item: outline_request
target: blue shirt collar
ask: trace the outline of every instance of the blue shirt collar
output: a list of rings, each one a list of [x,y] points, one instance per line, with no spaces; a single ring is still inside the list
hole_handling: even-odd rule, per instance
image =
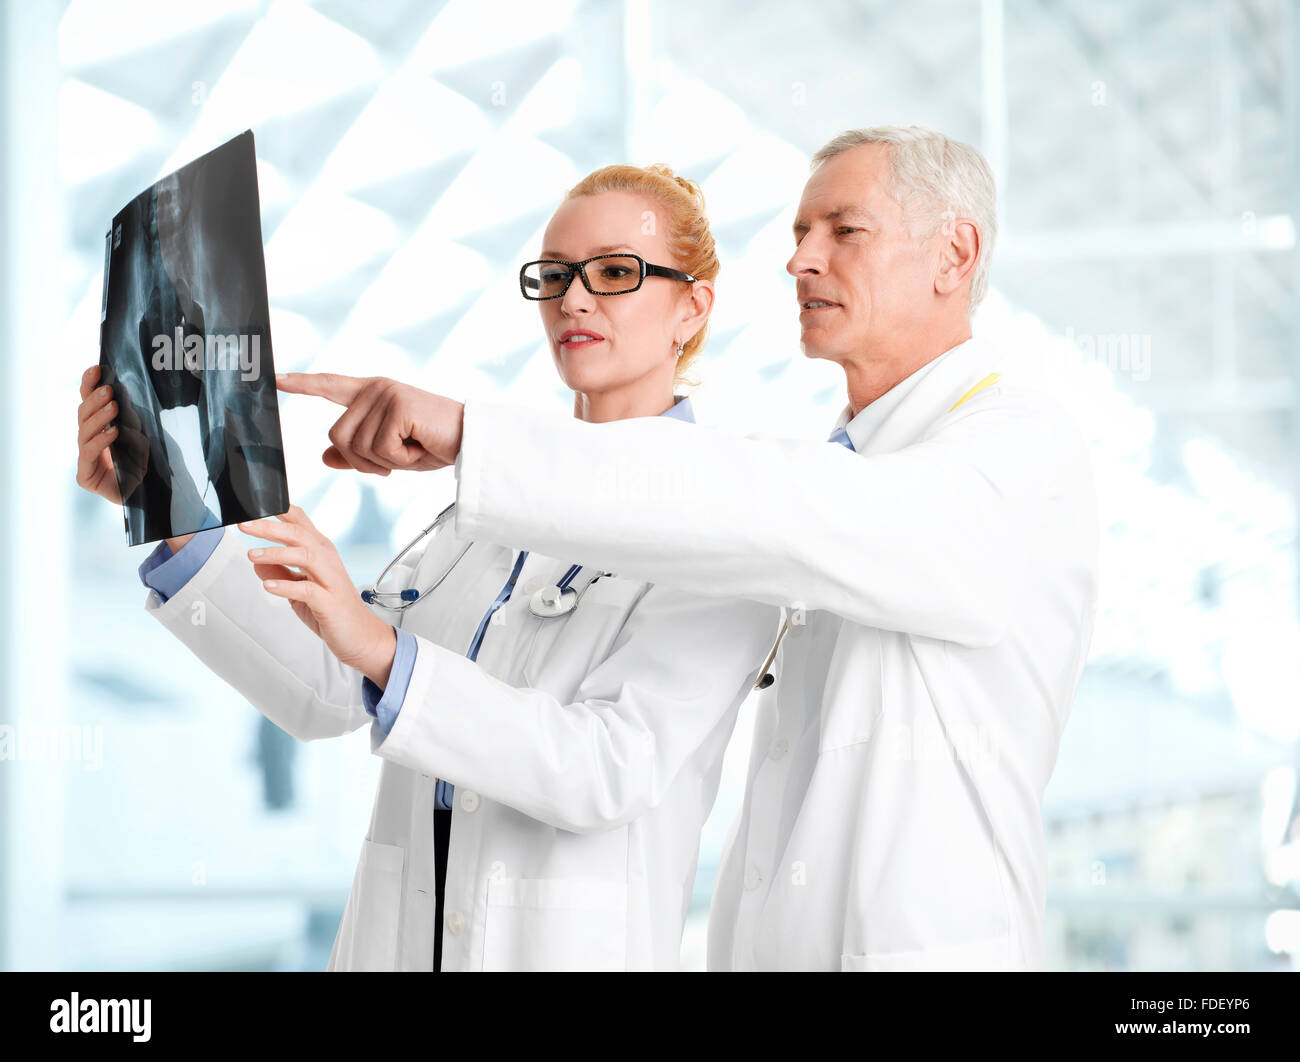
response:
[[[693,423],[695,420],[689,396],[674,396],[674,404],[659,416],[667,417]]]
[[[852,416],[851,406],[845,406],[835,424],[828,441],[847,443],[852,450],[861,451],[884,421],[897,409],[912,390],[941,362],[954,352],[974,344],[975,340],[971,339],[935,357],[891,389],[863,408],[856,416]]]

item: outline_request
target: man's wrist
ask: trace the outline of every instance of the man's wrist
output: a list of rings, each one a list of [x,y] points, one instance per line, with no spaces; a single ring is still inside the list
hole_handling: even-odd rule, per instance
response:
[[[455,429],[453,443],[453,455],[452,462],[454,463],[458,461],[463,441],[464,417],[464,403],[457,401],[454,422]]]

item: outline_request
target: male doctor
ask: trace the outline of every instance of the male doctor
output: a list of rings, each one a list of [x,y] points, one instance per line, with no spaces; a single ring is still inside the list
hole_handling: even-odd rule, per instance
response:
[[[1018,970],[1044,967],[1045,850],[1040,807],[1090,641],[1097,591],[1098,522],[1086,444],[1060,407],[999,368],[997,352],[971,335],[969,316],[984,293],[996,225],[993,176],[977,150],[929,130],[883,127],[846,132],[817,152],[793,225],[795,250],[786,267],[796,279],[804,351],[844,367],[848,402],[827,443],[675,431],[656,417],[595,425],[485,401],[456,402],[387,380],[287,374],[280,389],[320,395],[349,407],[331,431],[326,464],[375,472],[458,464],[457,534],[514,544],[701,593],[744,596],[787,607],[787,624],[756,726],[744,805],[722,861],[710,916],[710,969],[885,970]]]

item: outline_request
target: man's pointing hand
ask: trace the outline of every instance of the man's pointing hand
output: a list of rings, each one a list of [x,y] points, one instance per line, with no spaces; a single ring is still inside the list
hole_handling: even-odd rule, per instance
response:
[[[322,453],[324,464],[337,469],[350,468],[385,476],[392,470],[434,470],[454,463],[460,448],[463,419],[463,404],[384,377],[360,378],[328,373],[276,373],[277,388],[283,392],[318,396],[347,408],[328,433],[333,445]]]

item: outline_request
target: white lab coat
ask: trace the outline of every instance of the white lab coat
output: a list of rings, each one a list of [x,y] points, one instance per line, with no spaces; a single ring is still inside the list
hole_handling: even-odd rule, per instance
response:
[[[709,966],[714,969],[905,970],[1042,968],[1046,862],[1040,805],[1090,641],[1097,596],[1098,520],[1087,445],[1060,405],[1007,375],[949,411],[974,385],[999,366],[995,350],[973,339],[941,355],[857,452],[824,442],[674,433],[650,419],[589,426],[482,401],[466,403],[456,517],[461,534],[582,556],[635,577],[729,598],[740,595],[788,607],[792,623],[776,663],[777,683],[759,706],[744,805],[724,853],[710,915]],[[555,507],[556,482],[593,485]]]
[[[564,575],[571,559],[529,554],[511,599],[490,624],[475,664],[463,656],[485,611],[502,588],[518,554],[511,549],[476,542],[437,590],[403,613],[375,612],[414,634],[418,653],[401,711],[388,737],[364,710],[360,673],[343,666],[293,614],[287,602],[264,591],[245,552],[254,541],[228,529],[212,555],[178,593],[164,602],[151,591],[145,605],[161,623],[274,723],[303,740],[344,734],[371,723],[371,749],[384,758],[371,820],[329,964],[333,970],[431,970],[434,926],[433,814],[436,777],[456,784],[446,883],[442,964],[443,970],[676,969],[703,825],[716,795],[722,757],[738,711],[778,630],[778,610],[752,601],[699,596],[611,575],[595,581],[567,617],[539,620],[526,608],[531,591]],[[429,586],[464,546],[449,520],[441,533],[403,558],[384,586]],[[707,434],[673,422],[682,435]]]

